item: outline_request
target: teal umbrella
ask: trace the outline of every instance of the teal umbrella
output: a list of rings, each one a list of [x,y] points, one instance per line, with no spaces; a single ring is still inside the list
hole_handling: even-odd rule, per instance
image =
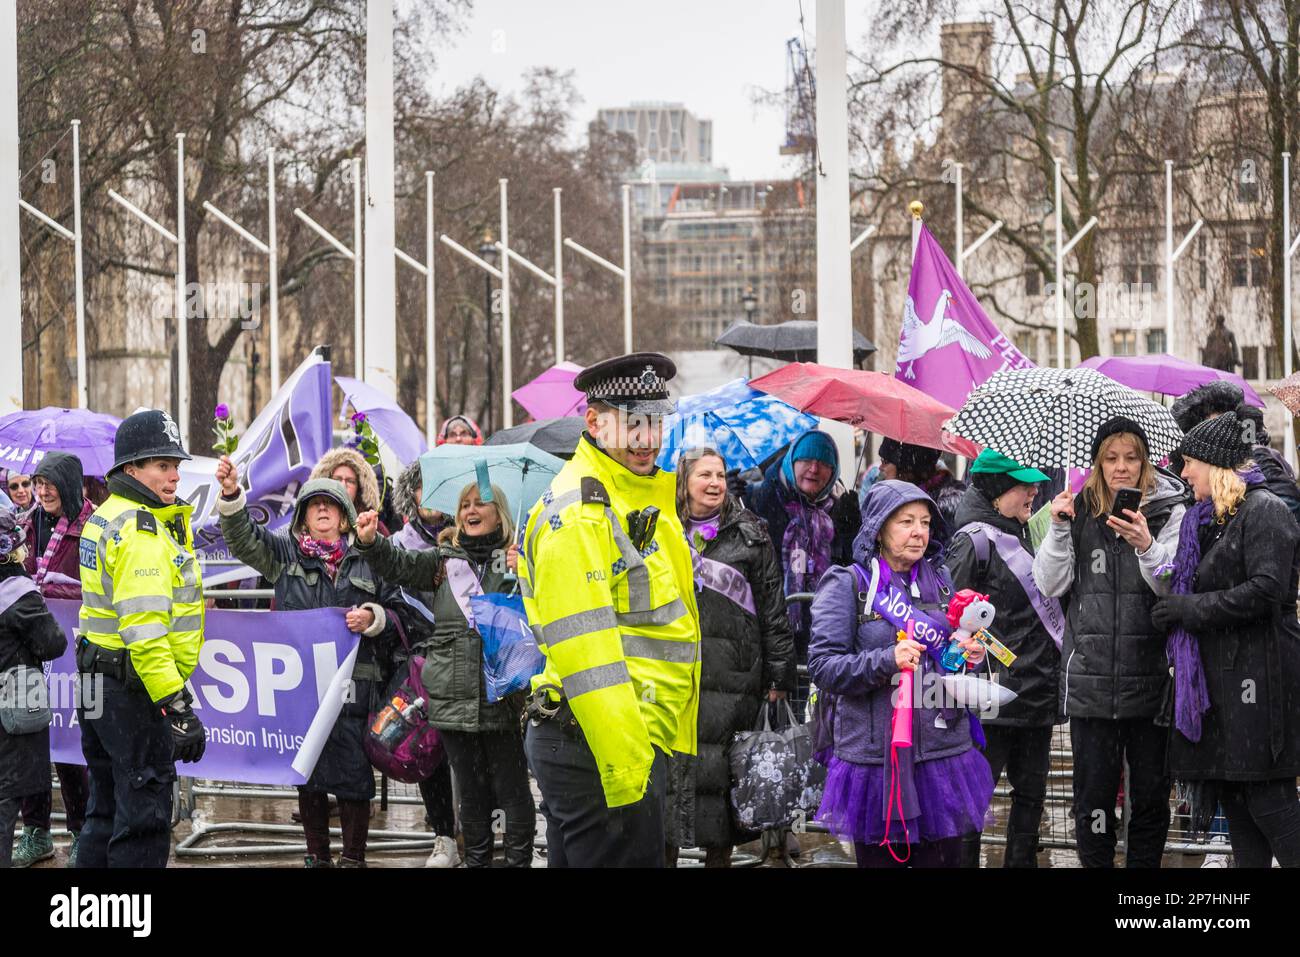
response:
[[[421,505],[454,516],[460,495],[465,486],[480,481],[481,473],[506,496],[509,508],[517,514],[525,513],[538,500],[565,463],[561,459],[527,443],[498,446],[476,446],[444,444],[419,456],[423,481]]]

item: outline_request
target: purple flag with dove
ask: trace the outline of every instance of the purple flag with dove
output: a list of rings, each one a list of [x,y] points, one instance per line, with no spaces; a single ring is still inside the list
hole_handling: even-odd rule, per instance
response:
[[[927,227],[922,225],[913,261],[900,338],[895,376],[946,404],[960,409],[973,389],[998,370],[1034,367],[1032,362],[1019,352],[993,323],[958,274]]]

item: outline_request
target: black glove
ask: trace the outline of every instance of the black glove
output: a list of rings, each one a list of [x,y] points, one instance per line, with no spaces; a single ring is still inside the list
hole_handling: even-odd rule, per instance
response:
[[[1190,609],[1189,596],[1181,595],[1173,595],[1159,599],[1152,608],[1152,621],[1160,630],[1169,631],[1179,625],[1184,624],[1187,619]]]
[[[206,745],[206,739],[204,727],[197,715],[191,710],[188,692],[184,688],[162,706],[163,713],[170,723],[173,743],[173,759],[186,763],[197,762],[202,758]]]
[[[748,483],[740,477],[741,469],[735,468],[726,472],[727,489],[729,493],[736,498],[741,498],[746,494],[748,487]]]

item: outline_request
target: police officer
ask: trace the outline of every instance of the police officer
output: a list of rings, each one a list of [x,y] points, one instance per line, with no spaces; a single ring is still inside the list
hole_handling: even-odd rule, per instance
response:
[[[83,593],[78,632],[78,663],[83,689],[78,711],[90,783],[88,811],[78,850],[78,867],[165,867],[168,860],[176,760],[197,762],[205,748],[205,733],[184,683],[196,666],[203,638],[204,604],[191,527],[192,507],[176,496],[180,460],[191,458],[181,446],[178,426],[164,411],[144,410],[125,418],[115,436],[115,462],[106,479],[111,496],[88,518],[80,543],[80,569]]]
[[[586,428],[575,453],[531,511],[522,538],[521,587],[530,621],[547,660],[543,672],[533,679],[525,749],[540,788],[547,825],[548,865],[556,867],[665,866],[664,798],[668,751],[694,754],[699,690],[699,629],[691,557],[676,510],[674,477],[656,468],[663,415],[674,410],[666,388],[676,369],[668,358],[655,352],[608,359],[584,370],[574,382],[587,396]]]

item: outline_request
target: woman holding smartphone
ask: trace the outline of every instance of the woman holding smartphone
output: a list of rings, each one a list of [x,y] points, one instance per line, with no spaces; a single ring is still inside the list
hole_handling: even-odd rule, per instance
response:
[[[1062,491],[1051,503],[1052,527],[1035,555],[1033,577],[1043,595],[1069,598],[1062,652],[1062,711],[1069,719],[1073,753],[1074,815],[1080,860],[1084,867],[1113,867],[1117,836],[1116,806],[1126,757],[1130,769],[1127,867],[1159,867],[1168,830],[1170,782],[1165,769],[1166,730],[1156,723],[1169,680],[1165,630],[1152,622],[1152,608],[1157,599],[1155,570],[1173,559],[1177,549],[1179,526],[1189,498],[1187,488],[1176,476],[1151,464],[1147,436],[1139,424],[1121,416],[1102,423],[1092,443],[1093,471],[1078,497]],[[1123,507],[1140,496],[1138,509]]]

